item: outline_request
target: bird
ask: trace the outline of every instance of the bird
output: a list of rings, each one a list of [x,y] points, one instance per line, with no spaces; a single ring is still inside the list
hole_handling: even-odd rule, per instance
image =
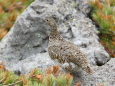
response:
[[[50,28],[50,32],[48,46],[48,51],[49,55],[52,60],[56,61],[62,65],[66,65],[67,64],[68,66],[64,68],[64,69],[68,71],[71,70],[73,70],[71,69],[75,67],[72,67],[72,65],[77,66],[87,73],[90,74],[94,73],[93,72],[91,68],[90,63],[89,64],[88,60],[83,52],[81,52],[81,50],[73,43],[68,40],[64,39],[60,34],[57,29],[57,26],[56,21],[54,17],[50,16],[51,17],[47,17],[46,16],[45,21],[49,27]]]

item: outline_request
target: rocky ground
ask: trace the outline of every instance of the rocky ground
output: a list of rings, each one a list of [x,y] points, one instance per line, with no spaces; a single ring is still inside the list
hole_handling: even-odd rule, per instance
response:
[[[11,70],[15,71],[19,71],[22,73],[26,73],[30,71],[32,69],[38,67],[42,69],[46,68],[48,66],[55,64],[49,57],[47,52],[47,48],[49,31],[49,26],[44,22],[45,17],[49,16],[53,16],[56,18],[57,22],[57,26],[60,33],[65,39],[70,40],[74,43],[85,53],[95,72],[93,75],[88,75],[84,73],[82,73],[76,72],[74,75],[75,81],[80,81],[81,83],[82,81],[81,86],[97,86],[97,84],[101,83],[106,84],[103,86],[115,86],[115,68],[114,64],[115,60],[114,58],[110,60],[110,58],[108,54],[105,50],[103,46],[99,43],[98,33],[97,29],[93,23],[91,19],[89,19],[87,15],[90,11],[87,0],[39,0],[35,0],[17,19],[15,23],[9,32],[3,39],[0,43],[0,60],[4,62],[6,67]],[[98,65],[104,65],[102,66],[96,66]],[[105,62],[110,61],[107,63]]]

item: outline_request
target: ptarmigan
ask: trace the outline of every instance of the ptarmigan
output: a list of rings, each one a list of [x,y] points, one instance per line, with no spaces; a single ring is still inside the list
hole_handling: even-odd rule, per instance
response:
[[[92,74],[92,70],[89,63],[88,62],[87,58],[86,57],[80,50],[77,46],[69,41],[65,40],[59,33],[57,30],[57,27],[55,19],[52,17],[46,17],[45,20],[48,25],[49,25],[51,30],[49,38],[48,49],[49,57],[50,55],[51,59],[56,60],[61,64],[63,65],[67,63],[70,64],[74,64],[76,65],[86,72],[90,74]],[[72,66],[71,68],[71,65],[66,68],[65,69],[69,70],[67,71],[71,70]]]

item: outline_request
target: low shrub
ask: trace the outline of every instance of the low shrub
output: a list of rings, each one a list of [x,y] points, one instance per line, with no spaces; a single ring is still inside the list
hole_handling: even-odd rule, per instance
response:
[[[16,75],[12,72],[5,69],[5,68],[1,63],[0,68],[0,86],[71,86],[73,78],[70,74],[66,74],[59,71],[59,67],[55,65],[52,67],[47,68],[45,71],[45,72],[38,70],[40,69],[35,69],[30,72],[29,74],[25,75],[19,75],[21,76]]]
[[[105,48],[109,53],[112,57],[115,57],[115,0],[102,0],[104,1],[100,0],[90,0],[89,2],[91,9],[92,7],[91,13],[91,17],[92,19],[96,24],[99,28],[99,31],[100,41],[105,47]]]

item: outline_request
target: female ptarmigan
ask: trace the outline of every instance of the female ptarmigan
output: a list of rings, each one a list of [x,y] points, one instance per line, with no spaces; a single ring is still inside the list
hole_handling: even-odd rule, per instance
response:
[[[49,17],[45,18],[46,23],[50,26],[51,30],[49,38],[48,49],[49,57],[50,55],[51,59],[56,60],[61,64],[64,65],[66,63],[70,64],[74,64],[81,68],[83,69],[81,70],[83,70],[90,74],[92,73],[92,70],[89,63],[88,62],[87,58],[86,57],[80,50],[77,46],[69,41],[65,40],[59,33],[57,30],[57,27],[55,19],[52,17]],[[70,68],[72,67],[67,67]],[[69,70],[68,68],[67,70]]]

